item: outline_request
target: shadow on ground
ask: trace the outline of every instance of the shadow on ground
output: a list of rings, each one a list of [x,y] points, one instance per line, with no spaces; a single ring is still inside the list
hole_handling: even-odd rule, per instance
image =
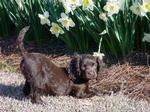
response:
[[[22,91],[23,87],[23,85],[15,86],[16,85],[12,86],[14,85],[8,85],[0,84],[0,96],[6,97],[10,97],[18,100],[22,100],[22,99],[24,96]]]
[[[64,43],[64,42],[59,39],[55,38],[50,38],[52,39],[48,39],[47,41],[40,43],[28,41],[24,41],[25,49],[26,47],[27,51],[32,52],[36,52],[46,54],[62,55],[68,53],[68,51],[67,47]],[[16,40],[18,38],[15,36],[11,38],[1,39],[0,40],[0,54],[9,55],[11,54],[20,52],[18,48]]]

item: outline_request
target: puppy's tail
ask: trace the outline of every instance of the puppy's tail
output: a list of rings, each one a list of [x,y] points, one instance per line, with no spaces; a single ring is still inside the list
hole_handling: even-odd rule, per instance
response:
[[[28,26],[24,27],[19,33],[19,37],[18,35],[17,42],[19,47],[21,51],[21,53],[24,57],[27,52],[24,47],[24,45],[23,41],[26,33],[29,29],[31,27]]]

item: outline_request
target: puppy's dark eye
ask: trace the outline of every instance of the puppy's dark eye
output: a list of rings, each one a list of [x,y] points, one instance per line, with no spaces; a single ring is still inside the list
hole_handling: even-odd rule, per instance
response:
[[[96,63],[92,63],[92,66],[96,65],[94,64]]]
[[[86,64],[84,64],[83,67],[86,67]]]

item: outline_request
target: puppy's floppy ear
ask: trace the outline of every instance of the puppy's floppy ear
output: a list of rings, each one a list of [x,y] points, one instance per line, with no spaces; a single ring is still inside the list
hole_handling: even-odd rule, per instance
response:
[[[105,63],[102,61],[104,60],[102,60],[98,57],[96,57],[97,65],[97,73],[100,74],[101,74],[101,73],[105,67]]]
[[[101,78],[102,76],[108,73],[107,65],[103,62],[103,60],[98,57],[97,58],[97,76],[96,80],[102,79]]]
[[[80,60],[81,62],[80,56],[77,56],[73,58],[70,62],[68,69],[69,76],[72,80],[76,80],[78,76],[79,78],[80,74]]]

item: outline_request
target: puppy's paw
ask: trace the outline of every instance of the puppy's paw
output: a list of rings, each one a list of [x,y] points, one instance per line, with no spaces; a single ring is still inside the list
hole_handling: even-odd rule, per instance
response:
[[[46,103],[42,101],[44,100],[40,99],[31,99],[31,102],[37,104],[45,105]]]
[[[86,93],[88,94],[84,97],[89,98],[90,98],[96,95],[96,93],[91,91],[92,92]]]

